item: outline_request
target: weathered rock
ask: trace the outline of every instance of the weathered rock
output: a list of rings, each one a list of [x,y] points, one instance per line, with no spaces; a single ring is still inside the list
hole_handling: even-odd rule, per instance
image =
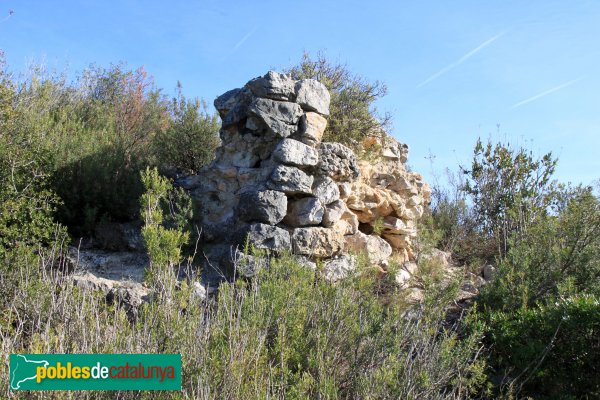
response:
[[[424,207],[419,205],[412,207],[409,208],[405,206],[399,214],[400,217],[407,220],[417,220],[421,218],[424,212]]]
[[[297,136],[299,141],[311,146],[315,146],[320,143],[327,125],[327,120],[322,116],[314,112],[306,112],[301,118],[299,122],[299,130]]]
[[[244,253],[236,249],[234,266],[235,270],[235,275],[247,278],[254,277],[259,270],[268,266],[269,261],[268,257],[256,257],[252,255]]]
[[[418,188],[410,181],[408,176],[398,176],[390,182],[390,187],[389,185],[390,190],[393,190],[397,192],[402,192],[412,194],[418,194]]]
[[[374,224],[377,219],[387,216],[394,212],[394,205],[392,197],[390,193],[384,190],[372,187],[362,182],[357,182],[352,185],[352,194],[346,200],[347,206],[356,213],[358,218],[361,223],[365,223]]]
[[[301,265],[313,271],[317,271],[317,264],[309,258],[304,256],[296,256],[296,261]]]
[[[250,91],[246,89],[233,89],[216,98],[213,104],[220,114],[222,121],[222,126],[225,127],[236,124],[246,118],[249,105],[252,99]]]
[[[289,102],[278,101],[260,98],[254,98],[248,109],[248,113],[255,116],[265,124],[271,134],[285,138],[295,133],[298,129],[298,123],[299,119],[302,114],[302,110],[298,104]]]
[[[435,264],[437,266],[447,269],[451,264],[451,255],[449,252],[445,252],[441,250],[435,248],[423,253],[419,254],[419,262],[427,262]]]
[[[321,223],[324,215],[325,209],[319,200],[314,197],[307,197],[291,202],[284,220],[285,224],[292,227],[299,227],[304,226],[317,225]]]
[[[146,253],[117,252],[101,250],[87,250],[70,248],[66,256],[74,266],[75,272],[72,276],[72,279],[80,283],[80,286],[95,289],[108,291],[116,286],[129,286],[137,284],[142,284],[144,280],[144,272],[149,262]]]
[[[130,321],[137,319],[139,307],[146,301],[150,301],[150,297],[147,291],[132,287],[115,287],[110,290],[106,296],[106,300],[108,304],[114,304],[124,309]]]
[[[345,238],[345,248],[350,251],[357,252],[364,251],[372,264],[380,265],[385,264],[392,253],[392,248],[389,243],[388,243],[380,237],[375,235],[367,235],[359,231],[353,235],[347,236]]]
[[[318,173],[323,176],[327,176],[333,179],[333,180],[342,182],[346,181],[350,182],[356,180],[359,176],[359,170],[356,158],[351,149],[339,143],[321,143],[319,146],[319,163],[317,166]]]
[[[399,269],[396,273],[395,280],[399,287],[402,288],[406,288],[411,278],[411,274],[407,271],[403,269]]]
[[[295,167],[291,167],[281,165],[276,167],[271,176],[268,185],[271,189],[283,192],[287,194],[312,194],[313,177],[307,174],[303,171]]]
[[[261,77],[249,81],[246,85],[256,97],[268,98],[273,100],[294,101],[296,97],[295,90],[295,82],[290,76],[272,71],[269,71],[268,73]]]
[[[237,235],[239,244],[243,244],[247,241],[251,245],[256,248],[274,251],[280,251],[291,250],[290,234],[286,230],[270,225],[259,223],[254,223],[241,229]]]
[[[424,201],[422,197],[418,195],[412,195],[406,202],[407,206],[409,207],[418,206],[424,203],[422,202]]]
[[[143,284],[144,278],[144,272],[149,262],[147,257],[144,253],[121,252],[114,252],[95,249],[80,249],[70,248],[66,256],[70,263],[74,266],[74,270],[70,277],[74,285],[86,290],[92,290],[101,292],[106,295],[106,301],[116,304],[124,309],[131,321],[136,318],[138,307],[145,301],[150,301],[150,290]]]
[[[255,191],[241,193],[240,200],[237,209],[237,218],[246,222],[260,222],[274,225],[280,222],[285,216],[287,212],[287,198],[284,193],[271,190]]]
[[[485,281],[488,282],[492,280],[495,276],[496,272],[496,268],[492,265],[485,265],[482,270],[482,274]]]
[[[412,220],[406,221],[390,216],[384,217],[383,228],[383,232],[391,234],[399,234],[412,236],[416,234],[416,229]]]
[[[295,87],[296,93],[296,101],[305,111],[315,111],[323,115],[329,115],[330,94],[325,86],[318,81],[311,79],[305,79],[296,83]]]
[[[197,299],[202,301],[206,299],[208,296],[208,291],[206,287],[207,286],[202,285],[201,282],[197,281],[193,283],[192,288],[192,295]]]
[[[340,198],[340,192],[338,186],[331,178],[327,177],[318,177],[314,182],[312,187],[312,191],[313,195],[319,199],[324,205],[330,204],[336,201]]]
[[[341,220],[344,213],[349,212],[343,201],[337,200],[326,206],[322,222],[323,226],[330,227],[334,226],[337,222]],[[346,234],[345,232],[342,234]]]
[[[344,235],[349,235],[354,234],[358,231],[359,225],[359,221],[357,215],[346,207],[345,211],[342,215],[340,222],[345,222],[346,228]]]
[[[312,166],[316,165],[318,161],[318,152],[313,148],[303,143],[293,139],[286,138],[281,141],[275,149],[273,153],[274,158],[284,164],[288,164],[301,167]]]
[[[326,279],[331,282],[336,282],[346,278],[352,273],[356,270],[357,265],[357,261],[355,257],[350,255],[342,254],[342,255],[329,259],[324,262],[323,274]]]
[[[408,145],[400,143],[395,141],[389,140],[385,140],[385,141],[382,147],[382,156],[393,161],[399,161],[402,163],[406,163],[408,156],[409,149]]]
[[[333,230],[321,227],[310,227],[306,228],[295,228],[292,235],[292,247],[295,254],[321,258],[331,257],[341,251],[343,246],[343,236],[338,234]]]
[[[412,244],[410,238],[410,236],[406,235],[385,234],[384,233],[382,237],[394,248],[397,249],[406,249],[410,248]]]
[[[418,264],[417,264],[414,262],[407,262],[401,267],[404,269],[412,275],[413,275],[417,272],[418,268]]]

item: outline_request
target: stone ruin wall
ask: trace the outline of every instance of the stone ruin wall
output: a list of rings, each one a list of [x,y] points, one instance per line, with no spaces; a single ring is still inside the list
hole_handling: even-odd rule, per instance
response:
[[[225,270],[230,267],[237,254],[232,248],[243,249],[247,239],[255,247],[277,252],[286,250],[304,258],[310,266],[317,259],[321,259],[332,280],[354,265],[351,253],[365,251],[371,262],[385,269],[391,258],[402,264],[413,259],[412,242],[417,235],[416,224],[430,198],[430,189],[418,173],[408,172],[405,166],[409,148],[386,135],[385,140],[375,139],[381,147],[381,155],[374,161],[359,160],[351,149],[341,144],[322,142],[329,112],[330,95],[324,85],[317,81],[308,79],[296,81],[283,74],[269,72],[264,76],[251,80],[242,88],[229,91],[217,98],[214,103],[222,119],[221,146],[217,149],[214,161],[195,176],[185,178],[178,183],[189,190],[198,206],[198,221],[205,243],[210,243],[206,254],[212,266]]]

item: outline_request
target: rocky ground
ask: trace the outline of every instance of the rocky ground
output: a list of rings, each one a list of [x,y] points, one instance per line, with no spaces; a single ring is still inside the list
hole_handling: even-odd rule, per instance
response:
[[[133,312],[145,301],[151,300],[151,294],[144,282],[144,271],[148,264],[148,259],[144,252],[136,251],[118,251],[102,249],[90,245],[77,248],[71,247],[68,252],[69,278],[78,287],[103,293],[109,301],[117,301]],[[442,272],[447,280],[459,278],[463,280],[458,296],[448,309],[450,315],[457,315],[472,304],[472,300],[483,286],[493,277],[493,267],[487,266],[476,274],[466,271],[464,266],[453,265],[450,254],[435,249],[429,255],[423,255],[424,259],[433,259],[436,264],[442,267]],[[405,291],[407,300],[415,305],[424,301],[425,290],[418,275],[418,266],[414,261],[403,264],[396,276],[395,283]],[[228,278],[222,272],[212,268],[208,268],[201,273],[199,280],[194,283],[195,292],[201,299],[215,294],[220,283]],[[334,282],[346,276],[352,269],[352,264],[355,260],[343,254],[330,260],[330,268],[324,271],[326,279]],[[240,273],[250,277],[254,272],[254,268],[261,267],[252,259],[240,267]],[[188,276],[183,266],[178,276],[182,279]],[[307,259],[303,259],[308,268],[317,268]],[[201,255],[199,259],[209,260],[205,255]]]

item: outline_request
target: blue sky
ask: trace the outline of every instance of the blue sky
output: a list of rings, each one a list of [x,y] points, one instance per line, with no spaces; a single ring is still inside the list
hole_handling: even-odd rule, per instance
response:
[[[379,109],[393,114],[393,136],[411,146],[409,164],[432,182],[432,169],[440,175],[445,168],[468,162],[477,136],[525,145],[538,154],[551,151],[560,158],[556,177],[562,181],[590,183],[600,177],[600,1],[592,1],[368,1],[198,1],[48,1],[0,0],[0,45],[13,71],[24,72],[30,63],[42,61],[52,69],[78,71],[92,63],[103,65],[124,61],[133,68],[143,65],[153,75],[158,86],[171,93],[179,79],[186,95],[203,97],[210,101],[218,95],[272,69],[280,69],[297,62],[305,49],[313,54],[320,50],[333,60],[347,64],[352,71],[371,80],[385,81],[389,94],[377,104]]]

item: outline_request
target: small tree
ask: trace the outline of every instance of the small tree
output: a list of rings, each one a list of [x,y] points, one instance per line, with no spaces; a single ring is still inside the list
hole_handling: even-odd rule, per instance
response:
[[[323,140],[341,142],[355,149],[359,147],[365,139],[371,136],[383,136],[383,131],[389,127],[391,120],[388,114],[380,116],[374,106],[376,100],[386,95],[387,89],[385,85],[379,81],[369,82],[363,78],[352,74],[346,65],[333,63],[326,58],[322,53],[318,53],[315,60],[308,53],[304,53],[301,62],[286,71],[295,79],[316,79],[325,85],[331,94],[330,113],[327,128],[324,134]]]
[[[142,230],[142,234],[150,260],[150,264],[146,274],[150,285],[162,296],[169,296],[174,286],[175,278],[173,268],[181,262],[181,248],[188,242],[189,234],[175,228],[167,228],[163,226],[165,221],[163,210],[164,204],[173,185],[165,178],[160,176],[156,168],[148,168],[140,175],[146,191],[141,198],[142,209],[141,214],[145,224]]]
[[[479,138],[475,147],[471,169],[461,168],[467,179],[464,189],[471,198],[475,216],[480,229],[495,241],[499,255],[506,254],[510,237],[514,234],[521,235],[525,233],[529,224],[539,215],[546,212],[551,200],[552,185],[550,180],[554,171],[557,160],[553,158],[551,153],[547,153],[539,159],[535,159],[531,151],[521,148],[516,148],[500,143],[493,145],[489,140],[485,147]]]
[[[155,152],[158,158],[158,163],[162,166],[179,168],[189,173],[196,173],[203,166],[212,160],[215,150],[219,143],[219,120],[217,114],[209,114],[206,102],[197,98],[190,100],[182,96],[181,83],[177,85],[177,96],[170,103],[171,123],[168,129],[158,134],[155,141]]]

